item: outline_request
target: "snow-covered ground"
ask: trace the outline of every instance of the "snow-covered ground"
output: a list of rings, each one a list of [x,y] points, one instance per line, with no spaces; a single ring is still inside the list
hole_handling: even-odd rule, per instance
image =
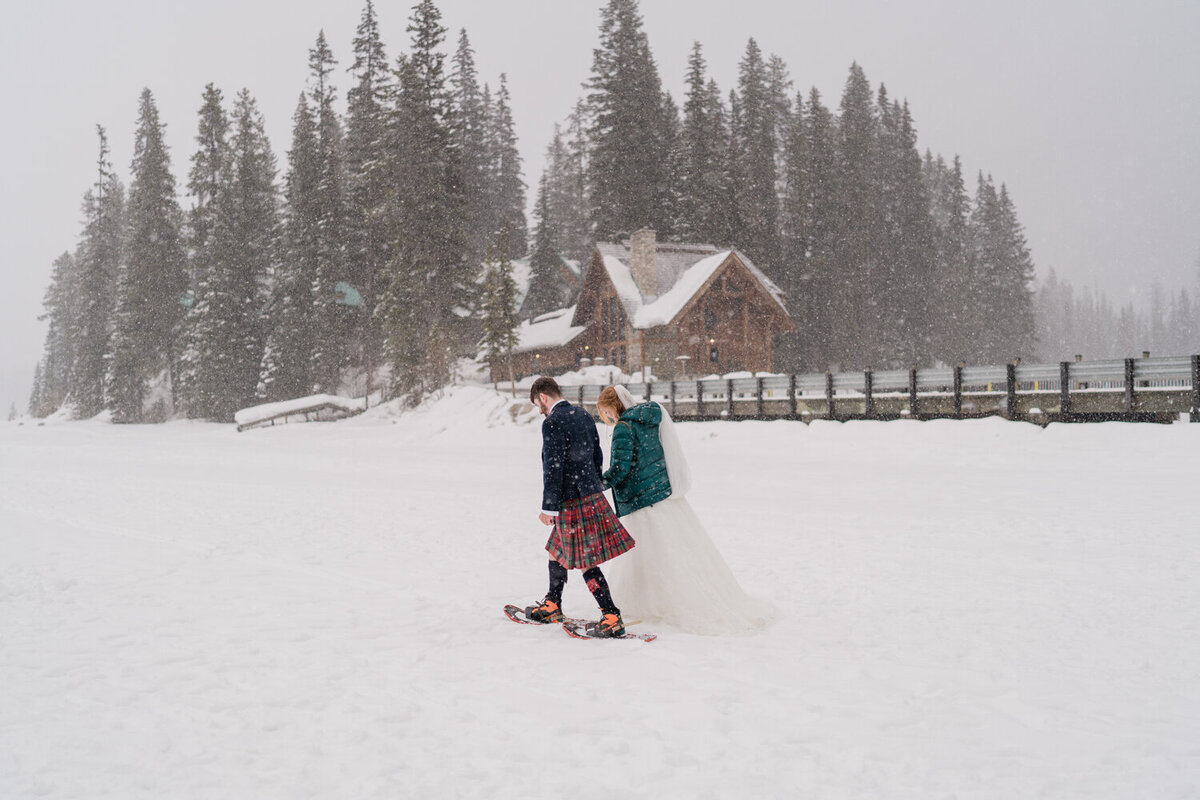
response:
[[[756,636],[711,638],[660,629],[657,642],[580,642],[554,629],[512,625],[500,614],[503,603],[537,600],[545,591],[544,529],[538,524],[540,434],[532,408],[513,414],[506,397],[470,386],[413,413],[382,407],[350,420],[235,432],[233,426],[187,423],[125,427],[99,423],[0,424],[0,797],[6,798],[733,798],[1200,798],[1200,528],[1196,514],[1200,425],[1030,425],[997,420],[875,423],[686,423],[679,429],[695,471],[694,505],[744,587],[776,605],[779,622]],[[575,573],[565,599],[567,612],[591,616],[595,607]]]

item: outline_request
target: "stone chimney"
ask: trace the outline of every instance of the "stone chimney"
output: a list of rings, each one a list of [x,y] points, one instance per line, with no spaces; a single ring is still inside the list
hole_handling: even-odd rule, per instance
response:
[[[644,228],[632,233],[630,241],[631,256],[630,267],[633,279],[645,299],[649,300],[658,296],[658,279],[655,256],[656,250],[656,233],[654,229]]]

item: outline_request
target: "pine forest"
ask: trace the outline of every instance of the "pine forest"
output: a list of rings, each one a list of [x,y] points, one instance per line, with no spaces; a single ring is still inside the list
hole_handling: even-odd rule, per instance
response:
[[[452,380],[461,358],[503,359],[517,341],[512,259],[527,259],[531,276],[522,316],[531,317],[572,303],[560,260],[586,260],[596,241],[618,241],[647,226],[663,241],[707,243],[741,251],[782,289],[799,331],[776,342],[776,369],[793,372],[1066,358],[1078,351],[1097,358],[1152,348],[1164,352],[1200,352],[1200,298],[1155,287],[1148,310],[1114,309],[1104,296],[1049,278],[1039,287],[1014,200],[1004,182],[986,173],[965,176],[961,160],[921,150],[910,105],[852,63],[839,98],[796,85],[782,59],[746,42],[735,85],[722,87],[709,75],[702,43],[693,45],[680,97],[665,90],[635,0],[609,0],[601,11],[593,62],[575,106],[548,132],[545,165],[528,195],[506,76],[482,81],[466,29],[451,37],[433,0],[420,0],[408,15],[406,49],[388,53],[372,0],[367,1],[344,63],[322,31],[309,50],[307,83],[297,92],[290,144],[281,155],[267,138],[256,100],[246,89],[231,96],[211,83],[198,93],[194,147],[185,167],[173,162],[151,90],[138,99],[135,150],[127,179],[117,175],[104,128],[97,126],[97,163],[83,200],[79,241],[56,260],[43,305],[48,330],[29,410],[41,418],[67,405],[76,419],[109,411],[114,422],[154,422],[178,415],[228,422],[240,407],[312,394],[380,391],[415,402]]]

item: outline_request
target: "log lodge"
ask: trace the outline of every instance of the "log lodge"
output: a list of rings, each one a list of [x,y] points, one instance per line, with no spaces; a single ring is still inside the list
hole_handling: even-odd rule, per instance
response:
[[[663,380],[742,371],[771,372],[774,337],[797,330],[779,288],[742,253],[705,244],[657,243],[654,230],[641,229],[623,243],[597,242],[584,270],[581,288],[575,304],[522,323],[518,330],[519,343],[513,354],[514,375],[518,378],[534,374],[554,375],[593,364],[610,364],[627,373],[647,372]],[[494,370],[496,378],[507,379],[507,367]]]

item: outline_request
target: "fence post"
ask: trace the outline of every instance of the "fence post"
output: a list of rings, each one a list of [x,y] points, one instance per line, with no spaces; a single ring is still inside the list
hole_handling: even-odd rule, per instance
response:
[[[676,383],[673,379],[670,383],[669,395],[670,413],[672,417],[676,416]]]
[[[870,419],[874,418],[873,391],[873,381],[872,368],[870,366],[864,370],[864,393],[865,403],[864,410],[866,418]]]
[[[1191,359],[1192,401],[1189,419],[1190,422],[1200,422],[1200,355],[1193,355]]]
[[[578,388],[578,406],[583,409],[584,406],[584,386],[581,384]]]
[[[1058,412],[1064,422],[1070,422],[1070,361],[1060,361],[1058,364]]]
[[[1017,400],[1016,367],[1014,363],[1008,363],[1006,366],[1006,408],[1005,415],[1007,419],[1012,420],[1016,418]]]
[[[652,398],[652,384],[648,379],[645,384],[646,388],[645,395],[645,402],[650,402]]]
[[[795,418],[798,414],[798,406],[796,394],[796,375],[792,373],[789,377],[789,399],[791,416]]]
[[[765,416],[764,401],[763,395],[764,389],[764,380],[761,376],[756,379],[757,407],[757,416],[761,418]]]
[[[963,417],[962,383],[963,368],[960,363],[953,368],[953,405],[955,418],[961,420]]]
[[[698,418],[703,416],[703,392],[702,381],[698,380],[696,382],[696,402],[697,416]]]
[[[727,384],[726,388],[727,392],[727,415],[730,419],[734,417],[734,399],[733,395],[734,389],[734,383],[733,379],[727,379]]]
[[[1134,389],[1134,371],[1135,359],[1131,358],[1126,358],[1124,364],[1124,378],[1125,384],[1124,405],[1126,414],[1131,414],[1135,411],[1136,399]]]
[[[1060,363],[1060,416],[1065,421],[1069,421],[1071,412],[1070,379],[1070,362],[1064,361]]]
[[[918,418],[918,404],[917,369],[913,366],[909,371],[909,408],[910,416],[913,420]]]
[[[837,419],[834,408],[834,400],[833,373],[827,370],[826,378],[827,419],[833,420]]]

